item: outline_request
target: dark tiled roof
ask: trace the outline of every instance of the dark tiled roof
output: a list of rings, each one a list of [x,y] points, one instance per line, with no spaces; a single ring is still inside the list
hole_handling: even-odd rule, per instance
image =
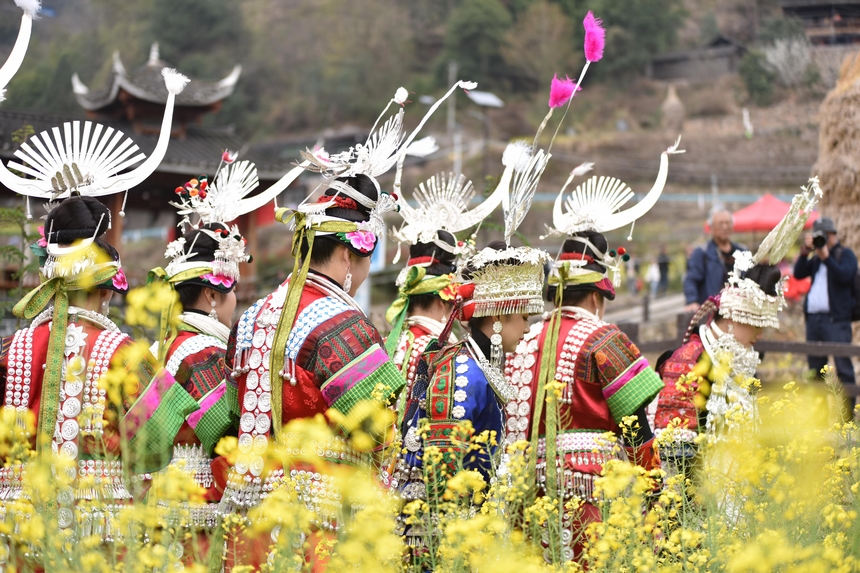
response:
[[[860,6],[860,2],[856,0],[779,0],[780,7],[785,8],[798,8],[815,7],[828,6],[851,5],[856,5]]]
[[[99,89],[90,89],[74,74],[72,78],[73,91],[79,104],[88,111],[95,111],[106,107],[115,101],[120,89],[143,101],[162,104],[166,102],[168,95],[161,72],[164,67],[172,67],[158,57],[157,47],[153,46],[149,61],[144,65],[129,74],[120,58],[119,53],[115,51],[110,83],[107,87]],[[241,66],[237,64],[229,75],[218,81],[208,81],[192,79],[182,92],[176,96],[176,106],[202,107],[214,104],[230,96],[241,73]]]
[[[256,164],[261,179],[276,179],[291,169],[299,155],[292,157],[275,158],[272,154],[256,152],[254,147],[247,145],[229,130],[188,126],[185,138],[171,138],[165,157],[157,171],[194,176],[204,173],[212,174],[217,168],[223,150],[239,151],[240,158],[250,160]],[[85,121],[84,117],[68,115],[64,116],[29,112],[19,112],[0,109],[0,159],[9,160],[19,146],[12,142],[13,133],[27,125],[31,125],[36,134],[69,121]],[[152,134],[136,134],[130,124],[120,121],[98,121],[125,133],[148,155],[154,150],[158,137],[156,124]]]

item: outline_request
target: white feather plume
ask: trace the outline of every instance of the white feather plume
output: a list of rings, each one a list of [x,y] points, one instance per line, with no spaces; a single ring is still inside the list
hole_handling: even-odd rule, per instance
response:
[[[594,162],[585,162],[574,168],[571,172],[571,177],[580,177],[591,171],[593,168]]]
[[[503,166],[507,167],[511,167],[517,172],[523,172],[527,167],[531,158],[532,146],[524,140],[518,140],[508,144],[503,152],[502,161]]]
[[[178,72],[174,69],[169,68],[165,68],[161,70],[164,78],[165,86],[170,94],[177,95],[181,93],[189,82],[189,78]]]
[[[409,93],[407,89],[403,87],[399,87],[396,91],[395,95],[393,99],[395,103],[402,105],[405,104],[409,97]]]
[[[27,13],[31,18],[35,18],[41,9],[41,0],[15,0],[16,5]]]
[[[409,156],[420,157],[425,157],[437,151],[439,147],[434,137],[432,136],[428,136],[414,142],[405,150],[405,154]]]

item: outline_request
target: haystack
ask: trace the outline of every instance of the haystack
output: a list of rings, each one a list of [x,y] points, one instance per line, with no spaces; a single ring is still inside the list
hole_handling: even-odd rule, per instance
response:
[[[662,115],[661,124],[663,128],[673,133],[681,133],[683,130],[683,126],[685,118],[685,107],[677,95],[675,84],[669,84],[667,96],[661,106]]]
[[[818,175],[824,195],[820,203],[821,213],[834,219],[842,242],[856,252],[860,254],[860,51],[846,57],[842,64],[839,79],[834,89],[829,92],[820,108],[819,154],[813,173]]]

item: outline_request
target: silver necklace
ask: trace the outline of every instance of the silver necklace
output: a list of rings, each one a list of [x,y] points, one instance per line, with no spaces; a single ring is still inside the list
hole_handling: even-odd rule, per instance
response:
[[[101,327],[102,330],[118,332],[119,328],[107,317],[99,313],[73,306],[70,306],[68,312],[70,320],[74,321],[76,316],[83,318]]]
[[[700,326],[700,335],[704,349],[715,365],[729,355],[729,373],[720,380],[714,380],[711,394],[706,405],[707,413],[706,430],[711,436],[718,436],[720,430],[727,422],[727,413],[737,407],[748,420],[756,420],[756,397],[735,381],[739,374],[744,380],[754,377],[756,369],[760,361],[758,354],[754,349],[745,347],[729,333],[725,333],[715,324]]]
[[[510,402],[518,395],[516,390],[505,378],[503,372],[499,369],[492,366],[484,355],[477,343],[471,336],[467,336],[467,350],[473,358],[478,364],[484,375],[494,392],[502,402],[506,405]]]
[[[727,355],[729,356],[730,379],[739,374],[745,378],[753,377],[760,362],[759,353],[752,348],[747,348],[737,340],[732,334],[723,332],[715,323],[700,326],[700,336],[703,346],[714,364]]]

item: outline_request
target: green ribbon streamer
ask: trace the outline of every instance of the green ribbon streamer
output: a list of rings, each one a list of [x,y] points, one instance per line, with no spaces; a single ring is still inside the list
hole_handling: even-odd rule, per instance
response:
[[[603,274],[595,271],[591,271],[584,273],[571,275],[569,262],[566,261],[557,269],[559,276],[550,275],[548,279],[548,284],[552,286],[563,286],[571,285],[594,284],[606,277]]]
[[[603,278],[601,273],[571,274],[570,262],[566,261],[558,267],[558,277],[551,276],[549,282],[557,287],[555,295],[555,306],[549,322],[548,331],[543,347],[531,434],[531,449],[534,454],[530,457],[529,474],[536,474],[537,451],[540,423],[547,392],[546,387],[548,383],[555,379],[557,367],[557,348],[561,325],[561,310],[564,287],[569,284],[589,284],[593,282],[591,275],[597,275],[599,280]],[[559,415],[559,399],[554,397],[547,404],[545,445],[546,475],[547,482],[546,493],[552,500],[558,497],[558,482],[557,435]]]
[[[37,442],[37,450],[41,459],[45,461],[49,460],[52,453],[52,443],[57,415],[57,405],[63,364],[69,304],[68,299],[68,291],[93,287],[113,277],[118,272],[118,268],[112,266],[74,278],[57,277],[43,281],[40,285],[31,291],[13,307],[13,315],[30,320],[37,316],[54,298],[53,324],[49,338],[46,363],[41,392]]]
[[[280,374],[284,366],[286,343],[296,317],[298,307],[307,276],[316,232],[333,233],[346,233],[356,231],[358,227],[357,223],[349,222],[327,221],[311,225],[306,214],[281,207],[276,213],[276,220],[286,225],[293,221],[295,228],[292,245],[292,254],[294,258],[294,268],[289,282],[286,300],[277,325],[271,350],[270,369],[272,400],[273,436],[277,438],[282,430],[283,379]],[[301,261],[301,245],[307,244],[307,256]]]
[[[385,347],[389,356],[393,356],[407,315],[411,296],[436,293],[450,286],[452,279],[451,275],[433,276],[426,278],[426,267],[412,266],[407,272],[404,284],[399,290],[398,297],[386,311],[385,317],[387,322],[393,326],[385,342]]]
[[[111,266],[73,278],[57,277],[47,280],[42,276],[42,284],[31,291],[13,307],[13,314],[19,318],[32,319],[36,316],[54,299],[53,322],[50,333],[40,398],[40,406],[38,419],[37,450],[40,460],[44,463],[49,463],[53,452],[52,445],[59,404],[59,393],[63,364],[69,305],[68,291],[94,287],[111,278],[118,272],[118,267]],[[56,504],[41,499],[36,508],[51,521],[55,520],[57,511]]]

